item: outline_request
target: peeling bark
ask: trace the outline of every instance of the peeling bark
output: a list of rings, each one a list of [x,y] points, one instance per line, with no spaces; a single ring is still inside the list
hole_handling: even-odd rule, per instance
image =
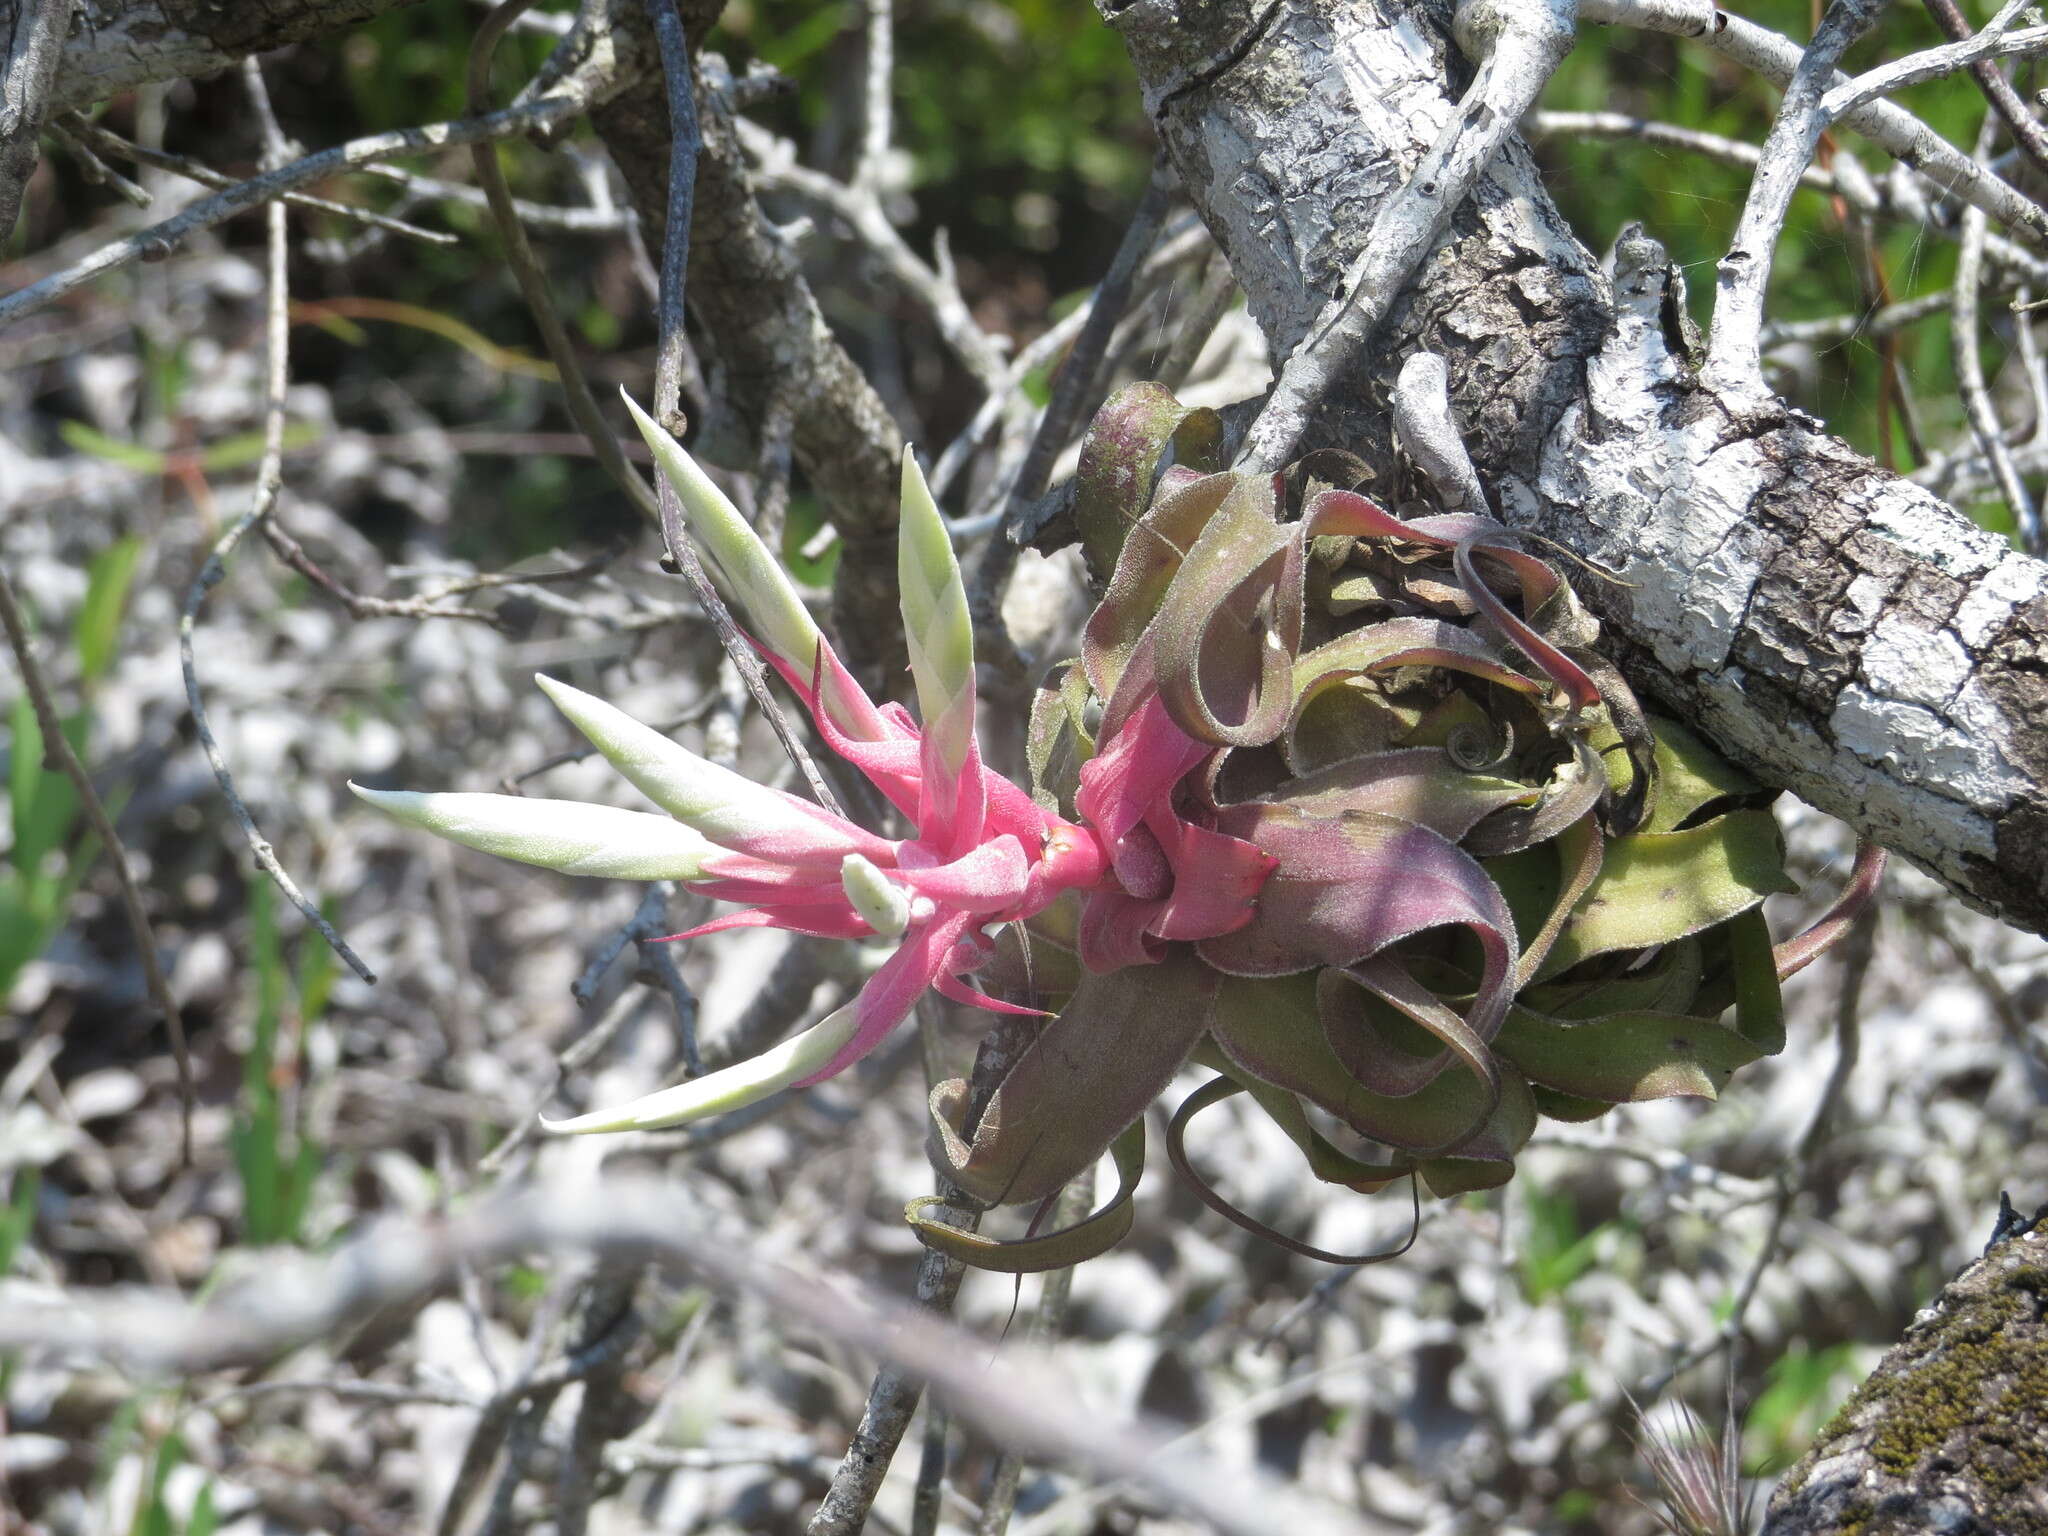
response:
[[[1767,1511],[1764,1536],[1919,1536],[1925,1533],[2007,1533],[2011,1536],[2048,1536],[2048,1227],[2037,1227],[2002,1243],[1964,1270],[1922,1314],[1783,1480]]]
[[[1670,273],[1651,240],[1621,250],[1612,281],[1564,224],[1524,147],[1517,141],[1492,166],[1351,376],[1317,403],[1303,445],[1340,445],[1390,464],[1387,403],[1402,361],[1418,347],[1442,353],[1473,455],[1510,522],[1552,539],[1616,578],[1579,580],[1638,689],[1707,730],[1728,756],[1910,857],[1974,905],[2040,933],[2048,926],[2048,574],[1914,484],[1886,473],[1783,404],[1725,400],[1702,385],[1674,322]],[[1155,122],[1189,192],[1235,268],[1278,361],[1310,333],[1382,202],[1422,156],[1471,73],[1449,38],[1448,8],[1431,0],[1101,1],[1105,16],[1130,47]]]

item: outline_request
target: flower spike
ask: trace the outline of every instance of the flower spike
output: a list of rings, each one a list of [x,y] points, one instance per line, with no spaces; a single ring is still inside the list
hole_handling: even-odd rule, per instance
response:
[[[692,537],[743,610],[764,650],[797,672],[808,676],[820,654],[832,652],[796,589],[768,547],[731,502],[682,446],[622,390],[621,394],[660,470],[677,492]],[[884,735],[877,708],[835,658],[824,670],[822,702],[840,728],[855,739],[878,739]]]
[[[747,1061],[615,1107],[559,1120],[540,1119],[544,1131],[564,1135],[661,1129],[681,1125],[742,1108],[812,1077],[851,1041],[857,1026],[857,1003],[845,1006],[797,1036]]]
[[[395,819],[480,851],[566,873],[635,880],[696,880],[708,877],[707,863],[722,851],[702,835],[667,817],[576,802],[484,793],[385,791],[350,783],[348,787],[357,797]]]

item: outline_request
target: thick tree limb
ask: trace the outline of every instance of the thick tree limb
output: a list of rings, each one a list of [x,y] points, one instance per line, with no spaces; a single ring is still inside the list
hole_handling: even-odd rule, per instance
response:
[[[247,56],[332,33],[417,0],[264,0],[260,3],[224,3],[220,0],[96,0],[65,43],[49,108],[52,113],[82,107],[143,84],[212,74]],[[36,0],[13,0],[25,7]]]
[[[1618,576],[1579,583],[1606,623],[1630,679],[1666,708],[1698,723],[1733,757],[1914,860],[1976,905],[2039,932],[2048,920],[2048,572],[1915,486],[1883,471],[1784,405],[1728,402],[1701,385],[1676,333],[1670,274],[1654,241],[1626,241],[1611,282],[1564,224],[1520,141],[1511,139],[1356,362],[1311,404],[1299,441],[1346,445],[1373,462],[1390,463],[1386,403],[1405,355],[1422,347],[1446,357],[1460,423],[1504,515]],[[1421,161],[1471,74],[1449,41],[1444,10],[1348,0],[1142,0],[1102,9],[1132,51],[1151,112],[1188,192],[1229,258],[1277,356],[1294,351],[1359,255],[1377,210]]]
[[[25,186],[36,165],[38,136],[49,111],[49,98],[61,55],[63,38],[70,18],[72,0],[5,0],[5,23],[0,32],[7,45],[0,57],[0,243],[13,231]]]
[[[1882,1536],[1948,1531],[2037,1532],[2048,1528],[2048,1330],[2043,1321],[2043,1301],[2048,1295],[2048,1227],[2036,1226],[1995,1245],[1947,1286],[1847,1403],[1773,1495],[1764,1536],[1806,1536],[1853,1531]]]

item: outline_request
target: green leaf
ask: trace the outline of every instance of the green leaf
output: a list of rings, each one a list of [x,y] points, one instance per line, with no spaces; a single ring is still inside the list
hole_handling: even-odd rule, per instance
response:
[[[1211,1000],[1220,978],[1182,949],[1159,964],[1085,976],[1058,1016],[1047,1022],[998,1087],[969,1141],[963,1133],[968,1087],[960,1078],[940,1082],[930,1095],[933,1160],[943,1173],[968,1194],[989,1204],[1036,1202],[1054,1193],[1102,1154],[1167,1086],[1206,1028]]]
[[[905,1218],[923,1244],[975,1268],[1010,1274],[1034,1273],[1070,1267],[1109,1250],[1128,1234],[1135,1218],[1132,1197],[1145,1169],[1145,1127],[1141,1116],[1110,1144],[1119,1180],[1117,1192],[1103,1208],[1067,1228],[1018,1240],[1002,1241],[956,1228],[925,1216],[924,1211],[946,1203],[933,1195],[913,1200],[905,1208]]]
[[[1551,976],[1591,956],[1665,944],[1703,930],[1760,904],[1765,895],[1797,889],[1784,873],[1781,834],[1770,812],[1740,809],[1683,831],[1637,834],[1608,842],[1603,867],[1556,943],[1540,975]]]
[[[110,437],[82,421],[66,420],[58,424],[59,436],[65,444],[84,454],[142,473],[162,474],[167,462],[166,455],[158,451]]]
[[[1579,1097],[1617,1103],[1680,1096],[1715,1098],[1736,1069],[1757,1059],[1763,1052],[1736,1031],[1695,1016],[1643,1012],[1614,1014],[1570,1023],[1517,1007],[1512,1009],[1494,1042],[1495,1049],[1536,1083]]]
[[[131,536],[119,540],[95,556],[89,563],[87,589],[73,627],[73,642],[77,650],[81,674],[88,684],[101,678],[111,663],[134,574],[144,549],[141,539]]]
[[[41,1177],[39,1168],[21,1167],[14,1172],[9,1201],[0,1210],[0,1277],[5,1277],[10,1270],[15,1256],[33,1228],[38,1205]]]

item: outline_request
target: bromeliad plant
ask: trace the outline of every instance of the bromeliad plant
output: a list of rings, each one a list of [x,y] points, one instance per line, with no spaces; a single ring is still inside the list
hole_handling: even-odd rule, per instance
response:
[[[1194,1174],[1183,1132],[1201,1108],[1243,1092],[1297,1143],[1316,1177],[1366,1191],[1414,1175],[1440,1196],[1504,1183],[1539,1114],[1584,1121],[1630,1099],[1714,1094],[1736,1068],[1783,1045],[1778,983],[1842,929],[1846,907],[1804,939],[1774,950],[1759,906],[1788,885],[1766,793],[1673,723],[1649,721],[1596,644],[1599,632],[1554,567],[1473,511],[1402,517],[1315,477],[1200,472],[1219,425],[1147,384],[1110,403],[1085,446],[1077,511],[1090,556],[1109,577],[1078,658],[1039,692],[1029,731],[1030,794],[981,761],[968,604],[945,526],[911,457],[904,459],[898,578],[919,714],[871,700],[833,652],[772,555],[679,444],[634,412],[708,559],[829,746],[870,780],[913,830],[893,839],[709,763],[596,699],[543,677],[541,687],[623,775],[669,815],[498,795],[355,791],[385,812],[466,845],[570,873],[675,881],[741,907],[678,938],[755,925],[897,945],[851,1003],[764,1056],[619,1107],[546,1124],[564,1134],[676,1126],[839,1073],[879,1045],[928,988],[961,1003],[1045,1020],[971,1125],[964,1081],[941,1082],[931,1094],[932,1159],[953,1185],[985,1203],[1040,1203],[1110,1150],[1121,1185],[1104,1210],[1061,1232],[997,1243],[909,1211],[922,1239],[983,1267],[1020,1271],[1075,1263],[1122,1238],[1144,1159],[1143,1111],[1191,1061],[1217,1073],[1173,1117],[1169,1152],[1211,1204],[1260,1231]],[[1169,442],[1182,458],[1144,499]]]

